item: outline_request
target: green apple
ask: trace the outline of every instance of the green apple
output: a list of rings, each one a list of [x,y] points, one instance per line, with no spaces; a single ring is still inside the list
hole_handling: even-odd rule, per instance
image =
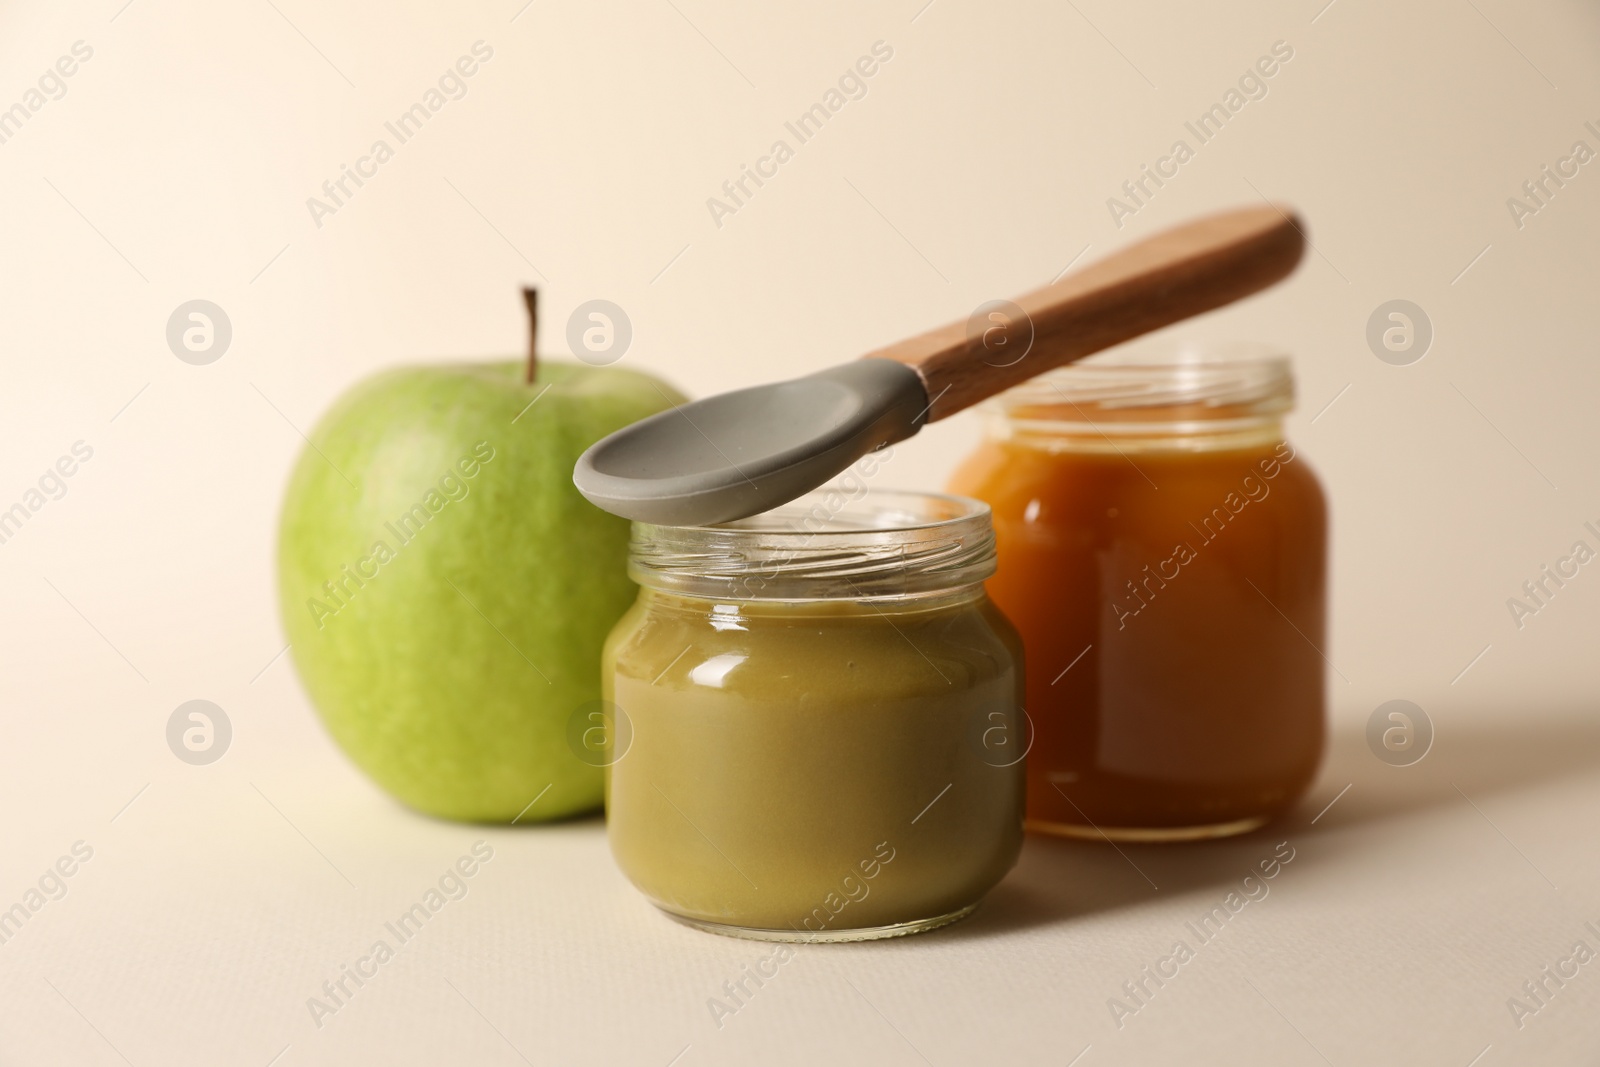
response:
[[[588,504],[572,486],[571,471],[582,450],[610,432],[682,401],[678,392],[642,372],[540,361],[532,383],[519,362],[401,368],[359,383],[320,421],[292,474],[282,509],[279,546],[279,601],[296,666],[312,701],[338,745],[382,787],[411,808],[449,819],[492,822],[548,820],[596,808],[602,802],[602,770],[579,759],[567,741],[569,718],[600,695],[601,643],[637,594],[625,571],[629,524]]]

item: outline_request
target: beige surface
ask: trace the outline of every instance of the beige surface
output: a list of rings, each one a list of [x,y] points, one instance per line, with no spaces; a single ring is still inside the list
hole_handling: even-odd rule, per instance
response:
[[[1600,172],[1591,162],[1519,229],[1505,201],[1600,122],[1593,6],[1471,2],[1177,5],[810,4],[784,11],[684,0],[619,4],[351,5],[100,0],[86,5],[11,4],[0,17],[0,108],[82,39],[95,53],[0,151],[4,204],[0,502],[8,506],[79,439],[95,453],[0,552],[6,730],[0,906],[9,906],[79,839],[95,854],[0,952],[0,1058],[9,1063],[444,1063],[735,1063],[1060,1063],[1202,1062],[1495,1064],[1591,1062],[1600,1048],[1600,965],[1589,964],[1518,1030],[1505,1001],[1600,922],[1600,864],[1593,847],[1600,746],[1592,720],[1600,581],[1585,569],[1519,631],[1505,602],[1600,520],[1593,297]],[[542,282],[552,351],[571,307],[600,296],[626,307],[636,332],[627,360],[699,393],[833,362],[1050,280],[1087,246],[1093,257],[1195,212],[1255,199],[1257,192],[1301,208],[1317,249],[1285,288],[1182,329],[1184,337],[1266,339],[1295,353],[1304,398],[1291,432],[1326,478],[1336,513],[1332,681],[1338,745],[1312,797],[1280,828],[1223,846],[1163,850],[1034,843],[982,915],[959,929],[900,944],[805,950],[719,1030],[706,1003],[767,950],[690,933],[660,919],[614,872],[598,822],[511,833],[430,823],[396,811],[329,746],[289,671],[271,596],[272,519],[299,435],[349,382],[393,361],[511,351],[521,344],[519,282]],[[481,836],[496,857],[345,1009],[315,1028],[305,1003]],[[304,204],[480,38],[495,58],[319,230]],[[1105,1004],[1283,839],[1297,858],[1121,1030]],[[1120,230],[1105,203],[1281,39],[1294,58]],[[720,229],[704,204],[881,39],[895,56]],[[1373,707],[1402,696],[1425,707],[1439,730],[1434,752],[1409,770],[1380,764],[1359,736]],[[228,710],[236,738],[221,763],[190,768],[167,751],[162,729],[176,704],[199,696]],[[1395,297],[1421,304],[1437,331],[1428,357],[1408,368],[1381,364],[1363,338],[1369,313]],[[201,368],[175,360],[162,335],[174,306],[199,296],[225,307],[236,335],[224,358]],[[887,479],[936,486],[979,431],[966,415],[897,450]]]

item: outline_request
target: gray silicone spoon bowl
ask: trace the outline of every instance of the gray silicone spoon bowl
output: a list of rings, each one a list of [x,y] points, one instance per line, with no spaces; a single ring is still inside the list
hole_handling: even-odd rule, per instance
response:
[[[1302,227],[1290,212],[1269,205],[1216,214],[1167,230],[972,321],[957,322],[873,352],[854,362],[793,380],[747,388],[679,406],[619,430],[593,445],[580,458],[572,476],[579,491],[598,507],[633,520],[666,525],[710,525],[767,511],[818,487],[869,452],[914,435],[926,422],[942,419],[1042,372],[1153,330],[1253,294],[1291,273],[1305,247]]]

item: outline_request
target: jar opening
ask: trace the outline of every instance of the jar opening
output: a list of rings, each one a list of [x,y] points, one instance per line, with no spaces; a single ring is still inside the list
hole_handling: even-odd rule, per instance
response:
[[[1206,438],[1202,447],[1221,447],[1234,437],[1253,438],[1280,433],[1282,417],[1294,406],[1294,383],[1289,358],[1261,346],[1246,345],[1206,348],[1191,345],[1101,354],[1045,374],[1001,395],[991,407],[1003,416],[1007,432],[1035,437],[1080,438],[1103,442],[1136,438],[1172,441],[1182,438]]]
[[[647,588],[697,597],[739,600],[855,600],[935,596],[982,583],[994,570],[994,541],[988,505],[975,500],[942,494],[868,489],[856,483],[826,486],[766,513],[718,526],[690,527],[634,523],[630,547],[629,576]]]

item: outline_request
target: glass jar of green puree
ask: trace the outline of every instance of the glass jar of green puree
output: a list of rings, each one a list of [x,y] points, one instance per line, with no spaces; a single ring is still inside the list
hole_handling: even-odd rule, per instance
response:
[[[714,527],[633,526],[630,568],[641,594],[607,641],[602,674],[610,719],[606,801],[610,844],[623,873],[659,908],[689,925],[723,934],[779,941],[852,941],[930,930],[968,915],[1015,863],[1021,846],[1027,723],[1021,708],[1022,648],[1014,629],[985,596],[982,583],[995,569],[989,507],[964,497],[868,490],[858,485],[821,490],[760,516]]]

